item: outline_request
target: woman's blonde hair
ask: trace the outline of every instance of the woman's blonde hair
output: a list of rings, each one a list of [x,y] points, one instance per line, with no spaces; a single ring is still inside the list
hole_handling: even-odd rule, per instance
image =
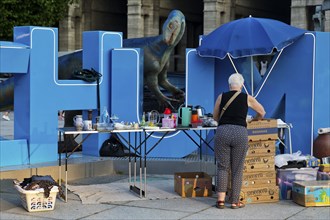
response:
[[[234,86],[242,86],[244,84],[244,80],[243,76],[239,73],[235,73],[231,74],[228,80],[229,85]]]

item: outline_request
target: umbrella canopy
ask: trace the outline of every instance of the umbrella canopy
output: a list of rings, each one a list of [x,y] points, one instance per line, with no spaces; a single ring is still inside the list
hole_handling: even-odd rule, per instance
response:
[[[277,20],[262,18],[256,18],[249,16],[251,17],[236,20],[222,25],[204,37],[203,36],[201,44],[197,49],[197,53],[203,57],[214,57],[224,59],[228,54],[233,58],[237,58],[249,56],[264,55],[271,54],[275,49],[278,51],[293,43],[297,39],[303,35],[306,31],[286,24]]]

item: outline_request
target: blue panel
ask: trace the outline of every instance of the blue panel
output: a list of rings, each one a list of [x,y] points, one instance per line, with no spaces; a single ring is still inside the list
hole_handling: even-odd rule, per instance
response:
[[[311,132],[313,128],[312,121],[312,112],[313,104],[312,100],[313,78],[313,35],[307,35],[284,50],[274,67],[273,71],[269,74],[263,87],[260,86],[260,94],[256,97],[260,102],[264,104],[267,114],[266,116],[271,118],[275,116],[270,114],[276,109],[279,102],[285,93],[285,116],[282,120],[293,124],[292,135],[293,152],[300,150],[306,154],[310,154],[311,145],[312,141]]]
[[[116,49],[112,51],[111,90],[111,109],[110,114],[116,114],[120,119],[120,121],[133,122],[138,122],[141,117],[143,112],[141,112],[143,101],[143,71],[141,63],[143,63],[143,57],[141,54],[140,49],[130,49]]]
[[[30,46],[31,44],[32,33],[35,28],[42,28],[44,27],[27,26],[20,26],[18,27],[14,27],[14,42],[18,42],[22,44]]]
[[[213,58],[209,58],[205,59],[198,56],[195,49],[187,49],[186,54],[187,61],[186,80],[186,96],[187,104],[195,106],[200,105],[205,108],[207,113],[212,113],[215,101],[214,92],[215,77],[214,68],[214,64],[215,62]]]
[[[111,55],[111,103],[110,114],[114,114],[119,117],[119,121],[130,122],[139,122],[142,116],[143,92],[143,64],[143,56],[140,49],[128,48],[123,48],[121,49],[116,49],[112,50]],[[128,140],[128,134],[122,134],[127,140]]]
[[[314,94],[315,92],[314,107],[315,105],[314,112],[314,138],[316,138],[318,134],[317,131],[320,128],[330,127],[330,32],[316,32],[316,44],[315,75],[315,89]]]
[[[27,141],[25,140],[0,140],[0,167],[4,166],[21,165],[25,165],[29,163],[29,157]]]
[[[100,81],[100,111],[102,112],[103,108],[106,107],[110,114],[111,104],[111,69],[111,57],[110,55],[113,48],[122,48],[122,34],[118,32],[88,31],[83,33],[83,43],[84,47],[83,52],[83,67],[89,69],[93,68],[101,73],[102,77]],[[97,135],[94,135],[87,139],[83,146],[83,154],[97,156],[99,156],[99,150],[103,142],[108,138],[109,138],[109,134],[101,134]],[[91,91],[89,93],[90,97],[85,96],[87,91],[85,85],[84,94],[84,99],[88,99],[91,103],[87,106],[83,106],[82,110],[83,109],[97,109],[97,102],[96,83],[92,83],[93,86]],[[97,111],[93,111],[93,117],[97,116]]]
[[[27,73],[28,70],[29,58],[30,49],[25,45],[17,43],[0,41],[0,72],[7,73]]]
[[[20,32],[20,38],[15,34],[17,42],[22,43],[27,43],[30,47],[31,51],[29,69],[29,73],[25,75],[15,77],[15,90],[14,107],[15,111],[14,134],[15,139],[27,139],[29,144],[30,158],[30,163],[35,163],[47,161],[55,161],[57,158],[57,123],[56,119],[57,111],[55,108],[56,103],[53,101],[57,97],[52,95],[53,88],[51,83],[52,79],[52,73],[56,72],[57,62],[57,29],[52,28],[30,27],[21,27],[14,30]],[[28,37],[29,41],[25,39]]]

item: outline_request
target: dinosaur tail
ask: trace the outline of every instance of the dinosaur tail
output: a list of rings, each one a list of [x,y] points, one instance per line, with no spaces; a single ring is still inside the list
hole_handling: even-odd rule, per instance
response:
[[[14,77],[12,77],[5,80],[0,83],[0,111],[11,110],[13,109],[14,101]]]

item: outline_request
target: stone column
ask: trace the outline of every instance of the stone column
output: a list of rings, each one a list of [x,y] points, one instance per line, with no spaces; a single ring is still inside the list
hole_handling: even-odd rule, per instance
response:
[[[67,51],[74,50],[78,47],[79,49],[81,45],[81,33],[80,27],[81,19],[81,5],[78,3],[74,3],[76,4],[69,5],[68,14],[66,17],[59,22],[59,51]]]
[[[291,25],[302,29],[308,30],[309,26],[309,22],[310,24],[312,21],[312,14],[310,14],[308,10],[308,6],[311,6],[322,5],[323,1],[324,0],[291,0]]]
[[[59,51],[69,51],[78,49],[82,48],[82,33],[85,29],[84,28],[84,23],[85,17],[82,12],[89,1],[83,1],[79,0],[78,2],[71,5],[69,5],[68,13],[66,17],[59,22]],[[90,18],[88,18],[89,23],[90,25]],[[86,14],[90,14],[90,12]],[[89,7],[87,8],[90,8],[90,4]]]
[[[230,21],[231,21],[231,14],[232,0],[204,0],[204,34],[208,34],[209,33],[221,25]]]
[[[145,37],[159,35],[159,0],[143,0],[142,11],[144,22],[144,35]]]
[[[330,10],[326,11],[324,11],[325,15],[324,26],[324,31],[326,32],[330,32]]]
[[[302,29],[307,29],[308,27],[307,15],[306,0],[291,0],[291,25]]]
[[[128,11],[127,19],[128,23],[128,34],[127,38],[134,38],[141,37],[154,36],[159,34],[159,0],[128,0],[128,5],[127,3]]]
[[[127,33],[127,38],[132,38],[143,37],[144,35],[144,20],[142,12],[142,4],[143,0],[128,0],[127,7],[127,23],[128,21],[127,28],[128,28]]]

